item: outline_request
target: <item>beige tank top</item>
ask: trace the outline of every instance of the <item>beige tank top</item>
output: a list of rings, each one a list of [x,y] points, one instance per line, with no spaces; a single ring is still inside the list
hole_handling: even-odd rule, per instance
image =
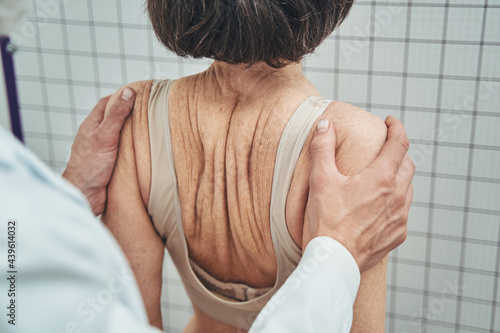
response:
[[[311,96],[301,103],[289,120],[282,134],[277,153],[272,188],[270,215],[270,225],[273,244],[277,260],[277,277],[273,288],[252,288],[243,284],[218,281],[189,259],[187,243],[184,235],[171,142],[168,114],[168,98],[172,80],[153,81],[148,107],[148,117],[151,153],[151,186],[148,210],[157,231],[164,240],[171,257],[178,270],[188,295],[193,303],[206,314],[220,321],[244,330],[248,330],[259,312],[298,265],[302,251],[293,240],[288,231],[285,219],[285,211],[287,196],[297,160],[313,125],[332,101],[319,96]]]

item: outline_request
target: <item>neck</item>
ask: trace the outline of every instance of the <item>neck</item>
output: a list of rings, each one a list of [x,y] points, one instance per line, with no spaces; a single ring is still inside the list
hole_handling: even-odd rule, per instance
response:
[[[245,64],[232,65],[219,61],[215,60],[209,68],[205,72],[204,78],[212,85],[218,89],[223,96],[231,97],[237,99],[244,99],[259,95],[263,93],[268,93],[274,88],[290,83],[296,83],[305,78],[302,72],[302,62],[298,63],[293,63],[279,69],[273,68],[266,64],[261,62],[249,67]]]

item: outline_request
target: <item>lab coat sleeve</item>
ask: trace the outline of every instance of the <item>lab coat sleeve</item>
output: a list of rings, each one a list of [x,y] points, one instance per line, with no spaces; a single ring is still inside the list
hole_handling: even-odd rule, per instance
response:
[[[161,332],[150,326],[134,276],[119,246],[112,236],[93,215],[83,195],[75,188],[52,173],[46,166],[9,134],[0,128],[0,259],[0,270],[3,276],[0,280],[0,304],[12,304],[10,309],[3,308],[0,332],[110,332]],[[12,261],[8,262],[7,251],[14,255]],[[8,224],[16,227],[8,230]]]
[[[270,332],[274,333],[309,332],[349,332],[352,324],[353,312],[353,306],[360,283],[360,274],[358,266],[349,251],[340,243],[330,237],[319,237],[312,240],[308,245],[298,266],[284,284],[270,300],[259,314],[250,329],[250,333],[257,333]]]

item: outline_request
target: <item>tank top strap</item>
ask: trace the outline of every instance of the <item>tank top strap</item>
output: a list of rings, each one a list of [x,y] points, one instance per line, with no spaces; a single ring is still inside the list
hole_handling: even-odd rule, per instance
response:
[[[153,224],[159,235],[165,240],[176,226],[177,215],[175,208],[175,188],[176,184],[175,171],[169,154],[165,153],[171,151],[170,132],[168,128],[168,96],[173,80],[155,80],[152,85],[148,107],[148,118],[150,142],[151,160],[151,186],[148,207],[148,212],[152,219]]]
[[[287,197],[291,183],[296,164],[310,132],[312,127],[316,121],[324,112],[328,106],[332,101],[323,97],[315,96],[310,96],[299,106],[289,120],[282,134],[278,148],[276,158],[272,189],[270,213],[270,224],[273,244],[277,257],[278,271],[277,282],[280,286],[296,267],[299,262],[302,255],[302,251],[292,238],[289,232],[286,224],[285,213]]]

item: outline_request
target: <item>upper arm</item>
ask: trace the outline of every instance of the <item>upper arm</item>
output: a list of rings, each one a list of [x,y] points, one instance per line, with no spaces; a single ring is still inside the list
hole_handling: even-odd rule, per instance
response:
[[[156,232],[147,211],[151,176],[147,111],[147,104],[151,87],[150,80],[129,85],[137,92],[133,113],[127,118],[120,135],[119,151],[114,171],[108,186],[106,211],[102,216],[102,220],[118,241],[131,266],[143,298],[150,322],[156,326],[161,327],[160,297],[161,289],[161,277],[164,249],[163,241]],[[111,99],[108,105],[112,105],[112,100],[121,95],[121,88]]]
[[[345,175],[353,175],[359,172],[369,165],[377,156],[386,140],[387,128],[381,119],[357,107],[342,102],[332,102],[319,119],[327,118],[334,124],[337,139],[336,146],[336,164],[339,171]],[[354,306],[354,314],[352,331],[357,332],[361,331],[384,332],[385,316],[386,270],[387,262],[387,257],[371,269],[362,273],[360,286]],[[291,225],[298,225],[302,228],[302,221],[307,218],[303,211],[293,211],[293,207],[299,206],[300,200],[306,200],[309,192],[309,176],[311,168],[311,156],[308,149],[304,149],[297,163],[293,178],[303,178],[297,181],[292,180],[292,190],[299,194],[294,198],[298,204],[286,204],[291,207],[287,214],[287,224],[289,217],[296,220]],[[302,230],[289,230],[295,239],[301,240]],[[304,147],[308,147],[312,139],[315,126],[314,125]]]

